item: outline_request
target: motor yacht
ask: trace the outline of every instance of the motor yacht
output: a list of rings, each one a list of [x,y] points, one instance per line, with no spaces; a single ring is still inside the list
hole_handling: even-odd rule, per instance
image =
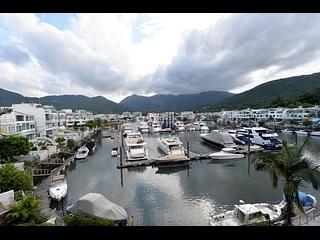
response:
[[[312,131],[310,134],[310,136],[315,136],[320,137],[320,131]]]
[[[243,154],[239,154],[235,153],[236,151],[236,149],[232,148],[223,148],[221,151],[209,154],[210,157],[215,160],[219,160],[236,159],[240,159],[245,157],[245,155]]]
[[[123,123],[121,127],[123,132],[123,135],[127,134],[132,132],[132,124],[130,123]]]
[[[233,140],[231,136],[227,131],[217,130],[213,130],[209,133],[200,134],[201,138],[207,143],[221,149],[224,148],[235,148],[237,147]]]
[[[150,123],[149,127],[149,131],[152,133],[159,133],[162,129],[160,125],[157,121],[154,121]]]
[[[138,131],[140,131],[142,133],[148,133],[149,131],[149,127],[147,123],[145,122],[139,122],[137,125]]]
[[[52,199],[58,201],[59,201],[65,197],[67,193],[67,189],[68,189],[67,183],[64,177],[64,175],[60,175],[56,176],[53,176],[51,184],[49,186],[49,194],[51,198]]]
[[[183,122],[181,121],[176,121],[173,126],[174,130],[178,132],[183,131],[185,131],[185,127]]]
[[[89,149],[86,147],[84,146],[79,148],[75,157],[76,160],[80,160],[85,159],[87,158],[89,153]]]
[[[148,155],[147,147],[146,143],[143,138],[140,132],[133,132],[128,134],[125,140],[125,148],[127,156],[128,161],[134,161],[147,159]]]
[[[299,136],[307,136],[310,134],[306,131],[302,130],[298,130],[294,132]]]

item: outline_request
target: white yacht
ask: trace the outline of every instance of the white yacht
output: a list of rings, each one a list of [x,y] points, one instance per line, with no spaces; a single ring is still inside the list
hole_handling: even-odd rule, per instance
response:
[[[282,209],[283,209],[280,205],[276,205],[265,203],[259,203],[255,204],[247,204],[235,205],[234,210],[228,211],[224,213],[216,215],[210,214],[209,225],[214,226],[232,226],[253,225],[259,223],[267,222],[272,221],[280,217],[283,213]]]
[[[148,133],[149,131],[149,127],[147,123],[145,122],[139,122],[137,125],[138,131],[140,131],[142,133]]]
[[[310,136],[315,136],[320,137],[320,131],[312,131],[310,134]]]
[[[50,197],[54,200],[59,201],[65,197],[67,193],[67,189],[68,189],[67,183],[64,177],[64,175],[59,175],[57,176],[53,176],[52,181],[49,187],[49,193]]]
[[[143,138],[140,132],[137,132],[133,133],[129,133],[126,138],[125,141],[125,147],[128,161],[132,161],[143,160],[147,159],[148,155],[148,153],[146,143]]]
[[[296,134],[300,136],[308,136],[309,135],[307,131],[302,130],[299,130],[295,131]]]
[[[209,131],[209,129],[205,122],[199,121],[201,122],[194,122],[194,127],[196,131],[200,131],[202,133],[208,133]]]
[[[183,144],[177,136],[164,136],[157,139],[158,143],[158,145],[163,152],[167,155],[182,155],[186,154],[184,152]]]
[[[241,159],[245,157],[244,154],[239,154],[235,153],[236,151],[236,149],[232,148],[224,148],[219,152],[212,153],[209,155],[212,159],[216,160],[220,160],[235,159]]]
[[[221,149],[224,148],[235,148],[237,147],[233,140],[231,136],[227,131],[217,130],[213,130],[209,133],[200,134],[201,138],[206,142],[209,144]]]
[[[86,159],[87,158],[89,153],[89,149],[86,147],[84,146],[79,148],[75,157],[75,159],[79,160],[84,159]]]
[[[111,155],[112,157],[116,157],[118,154],[118,147],[113,147],[112,152],[111,150]]]
[[[149,131],[152,133],[160,133],[158,132],[162,130],[162,129],[160,125],[157,121],[154,121],[150,123],[149,127]]]
[[[283,133],[291,133],[289,134],[293,133],[293,131],[289,129],[284,129],[280,131]]]
[[[127,134],[132,132],[132,124],[130,123],[124,123],[123,122],[122,127],[123,134]]]
[[[181,121],[176,121],[173,126],[175,131],[179,131],[177,132],[181,131],[185,131],[185,127],[183,122]]]
[[[250,141],[254,144],[261,146],[266,150],[278,150],[282,149],[282,144],[278,137],[278,134],[266,128],[260,127],[254,127],[250,128],[246,128],[240,129],[237,132],[242,134],[247,137],[250,137]]]

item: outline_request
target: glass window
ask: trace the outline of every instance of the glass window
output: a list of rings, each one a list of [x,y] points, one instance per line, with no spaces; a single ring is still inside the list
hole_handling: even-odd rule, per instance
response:
[[[16,121],[24,121],[24,116],[22,115],[17,115],[16,117]]]

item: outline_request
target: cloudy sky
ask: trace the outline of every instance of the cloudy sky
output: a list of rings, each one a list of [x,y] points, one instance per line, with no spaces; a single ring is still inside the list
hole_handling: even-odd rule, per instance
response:
[[[27,96],[42,96],[52,94],[81,94],[89,96],[101,95],[118,102],[130,94],[152,95],[157,93],[170,94],[193,93],[211,90],[224,90],[238,93],[270,80],[285,77],[320,72],[320,14],[0,14],[0,88],[17,92]]]

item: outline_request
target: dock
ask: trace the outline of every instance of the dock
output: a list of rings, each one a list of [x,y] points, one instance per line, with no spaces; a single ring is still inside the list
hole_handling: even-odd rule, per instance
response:
[[[49,187],[52,181],[52,177],[58,175],[60,172],[65,170],[66,166],[68,166],[70,162],[74,161],[74,156],[76,155],[72,155],[64,161],[62,165],[56,168],[49,172],[47,171],[45,172],[47,177],[46,179],[45,179],[35,188],[34,193],[36,197],[42,200],[42,204],[40,210],[42,215],[47,218],[50,218],[54,216],[54,214],[53,210],[49,208],[50,202],[50,198],[48,192]]]

